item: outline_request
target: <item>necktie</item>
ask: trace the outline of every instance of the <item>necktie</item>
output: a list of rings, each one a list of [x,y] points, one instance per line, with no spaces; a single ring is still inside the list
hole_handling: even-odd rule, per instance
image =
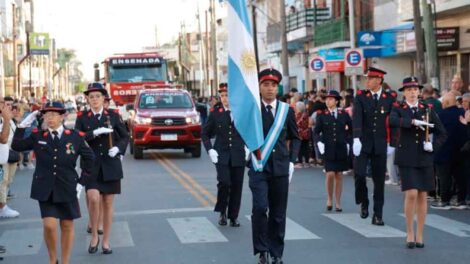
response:
[[[97,120],[101,119],[100,118],[100,114],[96,114],[94,115]]]
[[[333,117],[334,118],[336,119],[336,112],[334,111],[332,111],[331,114]]]
[[[266,108],[271,117],[274,119],[274,114],[273,116],[272,109],[273,107],[271,105],[267,105]]]
[[[57,146],[58,144],[59,146],[59,142],[60,140],[58,135],[58,131],[54,131],[56,130],[52,131],[53,137],[53,141],[52,139],[53,144]]]
[[[412,112],[414,117],[418,117],[418,108],[416,107],[411,107]]]
[[[377,106],[378,102],[378,94],[376,93],[374,94],[373,94],[375,106]]]

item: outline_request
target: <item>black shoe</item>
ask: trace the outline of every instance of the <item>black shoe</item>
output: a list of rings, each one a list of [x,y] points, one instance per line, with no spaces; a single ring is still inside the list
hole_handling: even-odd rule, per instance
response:
[[[259,255],[258,264],[269,264],[268,259],[267,252],[263,252],[259,253]]]
[[[90,254],[93,254],[97,252],[98,251],[98,247],[100,242],[100,238],[98,236],[98,240],[96,245],[94,246],[91,245],[91,241],[88,249],[88,253]]]
[[[342,212],[343,211],[342,208],[336,207],[335,210],[337,212]]]
[[[227,224],[227,218],[226,214],[222,213],[220,215],[218,224],[221,226],[226,226]]]
[[[240,224],[238,220],[236,219],[230,219],[230,226],[233,227],[240,227]]]
[[[364,203],[361,204],[360,217],[363,219],[367,218],[369,215],[368,208],[368,204]]]
[[[102,253],[105,254],[112,254],[113,252],[111,248],[106,248],[102,247]]]
[[[281,258],[273,257],[271,263],[272,264],[283,264],[283,262]]]
[[[332,211],[333,207],[334,206],[328,205],[327,204],[326,210],[328,211]]]
[[[424,248],[424,243],[418,243],[418,242],[414,245],[416,245],[416,248]]]
[[[406,246],[408,249],[412,249],[415,248],[416,244],[415,242],[406,242]]]
[[[372,220],[372,224],[375,225],[380,226],[384,226],[384,221],[381,219],[383,218],[375,215],[374,215]]]

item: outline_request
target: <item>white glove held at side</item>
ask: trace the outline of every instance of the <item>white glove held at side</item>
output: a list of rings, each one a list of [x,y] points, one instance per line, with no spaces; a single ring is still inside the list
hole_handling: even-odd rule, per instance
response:
[[[362,148],[362,144],[359,138],[354,138],[353,145],[353,152],[354,156],[359,156],[361,152]]]
[[[427,152],[433,152],[433,146],[431,142],[425,142],[427,141],[423,142],[423,149]]]
[[[210,157],[212,162],[215,164],[217,164],[218,160],[218,154],[216,150],[212,149],[211,148],[208,152],[209,156]]]
[[[289,184],[291,181],[293,176],[294,170],[294,165],[291,161],[289,164]]]
[[[318,143],[317,141],[317,146],[320,153],[322,156],[325,152],[325,147],[324,143],[323,143],[319,141]]]
[[[115,146],[113,147],[110,149],[109,148],[108,155],[113,158],[119,153],[119,151],[118,147]]]

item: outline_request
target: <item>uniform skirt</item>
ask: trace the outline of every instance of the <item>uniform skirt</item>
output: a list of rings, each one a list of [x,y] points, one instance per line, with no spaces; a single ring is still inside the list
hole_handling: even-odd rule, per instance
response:
[[[85,186],[86,191],[91,190],[89,189],[94,189],[98,190],[101,194],[120,194],[121,192],[121,180],[109,181],[104,181],[102,170],[101,169],[97,177],[93,177],[87,181],[86,185]]]
[[[399,172],[402,183],[402,191],[405,191],[415,189],[419,191],[430,191],[435,190],[435,183],[434,172],[433,167],[403,167],[399,166]]]
[[[341,160],[329,160],[325,159],[325,165],[324,167],[326,172],[341,172],[349,170],[349,166],[348,161],[347,159]]]
[[[72,202],[64,203],[54,203],[52,197],[53,197],[52,192],[47,201],[39,201],[39,205],[41,214],[41,218],[50,217],[56,218],[62,220],[71,220],[76,219],[81,217],[79,202],[76,196]]]

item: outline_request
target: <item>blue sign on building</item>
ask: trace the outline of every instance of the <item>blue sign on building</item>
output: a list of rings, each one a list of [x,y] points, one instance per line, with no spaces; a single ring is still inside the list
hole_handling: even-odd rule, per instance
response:
[[[363,48],[365,58],[378,57],[384,57],[393,56],[397,54],[397,32],[411,30],[414,24],[410,23],[396,27],[388,29],[381,31],[362,31],[357,33],[357,47]]]

